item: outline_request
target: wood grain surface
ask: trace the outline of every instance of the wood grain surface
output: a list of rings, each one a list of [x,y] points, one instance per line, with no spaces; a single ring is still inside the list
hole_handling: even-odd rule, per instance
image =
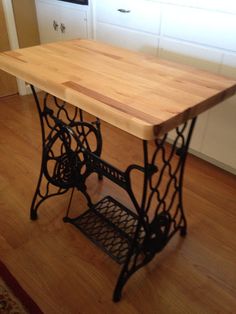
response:
[[[123,130],[140,138],[148,140],[155,138],[233,95],[236,91],[236,81],[230,79],[194,69],[194,68],[177,64],[94,41],[80,39],[71,41],[53,43],[7,52],[0,54],[0,68],[82,109]]]

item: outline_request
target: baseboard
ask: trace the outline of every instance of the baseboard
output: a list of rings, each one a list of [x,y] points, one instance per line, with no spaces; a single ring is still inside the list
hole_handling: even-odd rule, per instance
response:
[[[236,168],[234,168],[217,160],[202,153],[193,149],[189,148],[189,153],[193,154],[193,155],[210,163],[222,169],[235,175],[236,175]],[[173,144],[173,140],[170,137],[166,140],[171,144]]]
[[[204,154],[195,150],[190,148],[189,151],[192,154],[214,165],[235,175],[236,175],[236,169],[219,161]]]

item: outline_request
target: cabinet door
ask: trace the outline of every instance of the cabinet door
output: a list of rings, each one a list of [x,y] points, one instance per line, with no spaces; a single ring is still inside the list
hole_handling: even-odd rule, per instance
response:
[[[236,96],[235,96],[220,104],[214,108],[209,111],[209,117],[205,136],[202,149],[202,153],[230,167],[230,170],[236,174],[236,107]],[[225,54],[224,57],[221,68],[221,74],[226,76],[230,76],[236,80],[236,54]]]
[[[194,45],[180,41],[167,38],[162,38],[160,41],[160,46],[159,53],[160,57],[168,60],[193,66],[197,68],[215,73],[218,73],[220,67],[220,63],[222,59],[222,53],[220,52],[199,46]],[[190,147],[196,151],[200,152],[201,150],[203,139],[205,135],[208,118],[208,111],[199,115],[190,145]],[[174,139],[175,133],[173,132],[168,136],[172,140]]]
[[[87,13],[84,11],[78,9],[66,7],[60,7],[60,25],[61,39],[63,40],[67,40],[79,38],[88,38],[87,19]]]
[[[158,37],[154,35],[137,31],[127,29],[111,25],[101,23],[97,23],[97,34],[96,39],[103,42],[111,44],[117,46],[132,50],[147,53],[153,55],[157,55],[158,43]]]
[[[202,153],[207,156],[215,160],[228,166],[233,169],[228,169],[236,174],[236,146],[235,131],[236,111],[235,100],[236,102],[236,97],[234,97],[211,109],[209,112],[208,122],[206,130],[206,134],[203,142],[202,149]]]
[[[39,28],[40,40],[41,43],[47,43],[60,40],[61,39],[60,20],[60,15],[59,10],[55,5],[42,1],[36,1],[36,5],[38,24]]]

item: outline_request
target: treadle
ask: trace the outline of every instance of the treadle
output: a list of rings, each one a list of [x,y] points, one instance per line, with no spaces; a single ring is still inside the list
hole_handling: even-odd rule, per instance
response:
[[[111,197],[107,196],[97,203],[93,208],[88,210],[77,218],[68,220],[71,223],[81,230],[88,238],[102,249],[116,261],[120,264],[124,263],[130,248],[131,242],[133,240],[138,220],[138,216]],[[137,250],[144,236],[144,231],[142,228],[138,237]]]

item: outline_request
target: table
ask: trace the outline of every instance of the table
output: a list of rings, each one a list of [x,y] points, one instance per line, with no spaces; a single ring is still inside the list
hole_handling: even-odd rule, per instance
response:
[[[184,168],[190,142],[197,116],[201,113],[236,93],[236,81],[227,78],[149,56],[143,55],[94,41],[77,39],[72,41],[53,43],[0,53],[0,69],[28,82],[31,86],[39,114],[42,133],[42,161],[39,178],[30,211],[31,220],[36,220],[39,206],[47,199],[70,191],[71,195],[64,221],[74,225],[122,266],[113,295],[115,303],[121,299],[122,290],[128,279],[139,269],[151,261],[158,252],[162,251],[172,237],[179,231],[181,236],[186,236],[187,224],[183,206],[183,188]],[[124,172],[101,158],[102,144],[101,119],[141,139],[143,154],[143,166],[136,163],[129,165]],[[134,211],[127,208],[110,195],[95,204],[90,197],[85,181],[93,173],[99,174],[97,183],[105,177],[123,189],[129,195]],[[75,218],[70,217],[70,205],[75,190],[81,192],[87,200],[88,208],[84,213]],[[143,188],[141,196],[134,194],[132,174],[137,171],[142,176]],[[96,117],[92,123],[84,120],[83,110]],[[41,103],[34,86],[46,92],[44,99]],[[175,133],[175,138],[170,147],[168,143],[168,133],[172,129]],[[73,112],[67,108],[69,103],[73,105]]]

